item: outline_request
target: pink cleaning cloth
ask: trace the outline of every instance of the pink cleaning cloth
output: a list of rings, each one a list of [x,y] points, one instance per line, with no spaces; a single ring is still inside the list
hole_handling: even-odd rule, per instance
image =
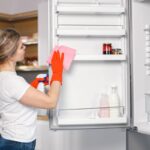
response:
[[[51,62],[51,61],[54,51],[60,50],[59,51],[60,53],[64,53],[64,59],[63,66],[65,70],[69,70],[69,69],[74,58],[76,54],[76,50],[72,48],[66,46],[60,45],[62,46],[55,46],[51,53],[49,58],[48,61],[49,65]]]

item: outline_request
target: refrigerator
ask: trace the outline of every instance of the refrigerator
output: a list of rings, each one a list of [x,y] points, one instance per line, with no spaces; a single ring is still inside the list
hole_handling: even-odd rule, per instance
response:
[[[70,131],[77,130],[83,132],[89,129],[98,129],[107,132],[112,129],[120,129],[127,130],[126,135],[127,146],[130,142],[133,133],[137,139],[140,134],[149,136],[149,106],[149,82],[149,64],[147,61],[147,55],[145,56],[146,49],[149,49],[149,40],[145,41],[145,49],[142,50],[142,54],[136,51],[138,43],[136,44],[135,36],[139,36],[136,33],[135,22],[133,22],[134,18],[132,18],[132,0],[52,0],[48,0],[48,49],[51,50],[57,45],[63,45],[77,49],[76,50],[76,56],[71,66],[70,70],[64,72],[63,79],[63,84],[57,108],[53,110],[50,110],[49,117],[50,129],[59,131],[66,130]],[[101,101],[103,93],[108,96],[108,102],[110,102],[111,96],[111,91],[113,86],[117,87],[117,91],[119,102],[116,106],[106,105],[108,106],[102,106]],[[119,111],[119,115],[112,118],[110,114],[107,116],[102,116],[101,112],[104,110],[111,111],[115,110]],[[109,51],[105,54],[105,44],[107,45],[111,44],[113,51],[113,53]],[[147,26],[144,32],[144,26],[142,26],[142,32],[149,36],[149,29]],[[95,130],[94,133],[96,135]]]

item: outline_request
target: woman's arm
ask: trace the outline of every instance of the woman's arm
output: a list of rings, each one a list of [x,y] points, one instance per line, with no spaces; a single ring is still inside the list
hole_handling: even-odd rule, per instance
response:
[[[50,90],[49,90],[47,95],[43,93],[32,87],[29,87],[27,91],[25,93],[20,100],[21,103],[27,105],[40,108],[54,108],[56,107],[59,96],[62,83],[62,79],[63,67],[64,54],[62,53],[61,57],[59,51],[56,52],[54,52],[51,63],[52,73],[51,81],[50,82],[50,86],[51,84]]]
[[[47,95],[36,89],[32,87],[32,86],[28,88],[28,89],[21,99],[20,101],[22,104],[34,107],[41,108],[55,108],[57,104],[58,99],[60,92],[61,87],[61,83],[58,81],[53,81],[51,85],[51,87],[47,94]]]

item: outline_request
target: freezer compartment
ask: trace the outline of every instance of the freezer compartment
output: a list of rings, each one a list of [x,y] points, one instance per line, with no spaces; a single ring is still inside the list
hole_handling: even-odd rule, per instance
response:
[[[124,63],[120,62],[112,61],[107,62],[107,61],[103,62],[97,61],[73,61],[72,67],[69,71],[64,73],[63,84],[61,93],[58,105],[55,111],[54,116],[55,123],[57,126],[80,125],[102,125],[107,124],[111,125],[116,124],[127,124],[128,122],[127,115],[128,117],[127,104],[127,91],[126,74],[124,71]],[[120,102],[111,104],[111,86],[113,85],[117,86],[118,100]],[[108,106],[102,99],[102,94],[106,94],[107,98]],[[110,115],[105,116],[105,110],[110,111]],[[116,115],[111,116],[112,112],[116,112]],[[116,111],[119,111],[118,115]]]

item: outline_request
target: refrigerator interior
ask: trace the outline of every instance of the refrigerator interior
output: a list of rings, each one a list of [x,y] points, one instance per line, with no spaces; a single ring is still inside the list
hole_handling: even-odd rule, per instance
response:
[[[130,111],[129,107],[130,103],[130,87],[129,50],[128,19],[128,1],[124,0],[92,0],[53,0],[49,5],[51,9],[50,13],[52,18],[49,22],[50,32],[51,49],[55,47],[55,45],[65,45],[76,49],[76,56],[70,70],[64,73],[62,90],[58,106],[52,113],[51,128],[62,128],[69,127],[73,128],[77,127],[91,127],[112,126],[126,126],[130,124]],[[107,94],[110,101],[111,86],[116,86],[119,97],[119,105],[115,106],[101,106],[100,101],[103,93]],[[111,43],[113,50],[119,49],[122,52],[111,54],[104,54],[103,51],[104,43]],[[119,115],[114,117],[106,116],[102,117],[101,112],[107,109],[108,111],[115,110],[119,110]]]

